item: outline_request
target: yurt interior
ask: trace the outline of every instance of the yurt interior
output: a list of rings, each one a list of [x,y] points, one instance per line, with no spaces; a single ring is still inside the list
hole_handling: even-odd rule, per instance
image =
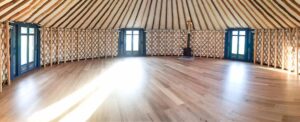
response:
[[[300,55],[300,0],[0,0],[0,122],[95,122],[300,122]]]

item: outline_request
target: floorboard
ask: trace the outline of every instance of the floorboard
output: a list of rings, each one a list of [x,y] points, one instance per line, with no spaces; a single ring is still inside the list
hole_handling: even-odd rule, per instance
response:
[[[109,121],[113,122],[120,121],[161,121],[214,122],[224,121],[229,122],[248,122],[300,122],[300,84],[295,74],[289,73],[283,71],[260,66],[249,63],[225,60],[221,60],[201,58],[197,58],[193,61],[178,60],[177,57],[133,57],[131,58],[116,58],[112,59],[90,60],[63,64],[36,70],[24,75],[13,81],[12,86],[6,87],[0,95],[0,121],[101,121]]]

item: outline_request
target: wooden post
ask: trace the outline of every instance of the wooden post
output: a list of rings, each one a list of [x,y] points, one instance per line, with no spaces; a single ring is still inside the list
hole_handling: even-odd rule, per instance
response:
[[[161,36],[161,35],[160,31],[156,30],[157,32],[157,41],[156,39],[157,43],[156,42],[158,48],[159,47],[158,49],[157,47],[157,54],[156,55],[160,56],[161,54],[161,50],[160,46],[161,42],[160,44]]]
[[[268,39],[268,51],[267,64],[268,68],[270,65],[270,53],[271,49],[270,51],[271,47],[270,48],[271,44],[271,30],[268,30],[268,36],[269,34]]]
[[[149,44],[149,48],[151,49],[149,49],[151,53],[150,54],[152,57],[153,55],[153,40],[150,38],[153,36],[150,30],[148,32],[147,30],[147,35],[149,38],[148,37],[149,41],[148,40]],[[174,46],[173,49],[173,54],[175,51],[174,50]],[[174,36],[175,38],[175,34],[174,32]],[[174,41],[176,41],[175,39]]]
[[[97,30],[97,50],[99,58],[98,56],[99,60],[101,58],[100,45],[100,39],[101,41],[100,36],[100,30]]]
[[[152,48],[153,43],[152,45],[153,40],[150,39],[151,35],[152,37],[151,32],[148,32],[148,30],[146,35],[148,36],[149,42],[148,40],[149,46],[150,50],[149,48],[150,51],[148,52],[151,52],[150,55],[153,56],[153,46]],[[174,46],[173,48],[173,54],[174,52]],[[175,35],[176,34],[172,35],[175,36]],[[151,41],[150,42],[150,40],[151,40]],[[174,39],[174,41],[175,41],[175,40]]]
[[[79,41],[80,33],[80,29],[78,29],[77,32],[77,61],[79,61]]]
[[[206,56],[207,50],[206,52],[207,47],[206,49],[207,44],[205,40],[206,40],[205,36],[207,32],[208,31],[202,31],[201,34],[201,42],[202,44],[201,51],[202,49],[201,53],[202,51],[202,56],[201,57],[205,58]]]
[[[179,37],[180,38],[176,39],[180,41],[177,43],[182,44],[180,43],[181,41],[181,32],[182,31],[178,30],[179,34],[178,35]],[[179,50],[178,54],[178,58],[179,57],[181,53],[179,52],[182,50]],[[180,49],[182,48],[181,45],[179,45]]]
[[[86,61],[87,59],[87,49],[88,37],[87,36],[88,30],[85,30],[85,41],[83,42],[85,42],[84,46],[85,44],[84,49],[84,55]]]
[[[258,34],[258,30],[255,30],[255,37],[254,42],[254,46],[253,51],[254,49],[253,58],[253,63],[256,64],[256,60],[257,54],[256,55],[257,51],[257,46]]]
[[[66,29],[64,29],[63,33],[64,31],[63,37],[64,45],[63,49],[64,47],[64,63],[66,63],[66,38],[67,40],[66,35]]]
[[[206,58],[209,58],[209,44],[211,37],[210,39],[211,34],[210,35],[211,32],[209,30],[208,35],[208,37],[209,39],[207,39],[206,43],[207,41],[206,46],[206,56],[207,54]]]
[[[6,61],[7,75],[7,82],[9,86],[11,84],[10,75],[10,40],[9,42],[10,36],[10,32],[9,32],[10,30],[9,21],[6,21],[5,24],[5,33],[6,31],[5,35],[6,39],[5,37],[6,41],[5,39],[6,43]]]
[[[40,56],[42,58],[40,58],[43,65],[41,66],[44,67],[44,63],[45,65],[44,60],[44,36],[43,32],[44,34],[43,28],[43,26],[40,30],[40,47],[41,45]]]
[[[114,43],[115,39],[114,41],[114,32],[111,30],[110,34],[111,32],[111,45],[112,43],[111,52],[111,58],[113,58],[113,56],[114,52],[113,54],[114,50],[113,52]]]
[[[59,36],[61,36],[60,32],[59,34],[60,29],[57,29],[56,32],[57,36],[56,37],[56,48],[57,46],[56,51],[57,64],[60,64],[60,58],[59,60],[60,52],[59,45],[60,41],[59,43],[60,39],[59,41]]]
[[[220,48],[219,48],[216,46],[215,45],[216,51],[216,58],[220,58],[221,57]],[[217,36],[215,41],[216,43],[220,43],[221,39],[220,40],[221,36],[220,37],[221,33],[217,31],[216,34]]]
[[[214,60],[218,55],[217,51],[218,53],[216,44],[218,43],[217,40],[218,32],[217,31],[213,31],[213,33],[212,37],[213,39],[212,38],[213,45],[212,46],[213,50],[213,54],[212,52],[213,56]]]
[[[45,28],[42,28],[42,34],[43,48],[43,55],[44,59],[43,57],[44,68],[45,68],[47,64],[46,55],[46,47],[47,43],[46,38],[47,40],[50,38],[45,37],[45,31],[46,33]]]
[[[161,43],[163,46],[163,56],[166,56],[167,51],[165,50],[167,50],[166,46],[167,48],[166,44],[167,46],[166,37],[167,37],[166,34],[165,30],[162,31],[163,33],[162,32],[163,36],[163,41],[162,39]]]
[[[283,35],[282,39],[283,37],[282,44],[283,42],[282,46],[283,45],[282,49],[283,47],[282,54],[282,69],[285,69],[285,54],[286,56],[285,51],[285,43],[286,39],[285,34],[285,30],[283,30]]]
[[[171,44],[173,44],[172,49],[172,56],[176,55],[175,54],[175,45],[174,44],[176,40],[176,31],[172,31],[173,34],[172,39],[173,41],[174,39],[174,43]],[[149,37],[149,41],[151,37],[147,34]],[[150,47],[152,46],[148,46]],[[153,52],[152,50],[151,52]],[[147,31],[147,33],[148,33],[148,32]],[[152,49],[153,48],[151,48],[151,49]],[[153,56],[153,55],[152,54],[152,56]]]
[[[295,37],[296,43],[296,74],[298,78],[299,72],[299,68],[298,70],[299,66],[299,61],[298,57],[299,53],[298,52],[299,50],[298,49],[299,47],[298,42],[299,44],[298,40],[299,42],[298,38],[299,40],[298,33],[298,28],[294,29],[296,30],[295,34],[296,38]]]
[[[163,32],[163,36],[164,50],[164,56],[167,56],[167,48],[168,42],[166,34],[167,33],[165,29]]]
[[[213,35],[212,39],[213,37],[212,41],[214,42],[213,47],[213,57],[215,60],[216,54],[216,34],[217,34],[214,30]]]
[[[104,41],[104,47],[105,59],[107,58],[107,44],[106,46],[107,40],[107,31],[105,29],[104,34],[104,38],[105,36]]]
[[[9,86],[11,84],[10,65],[10,28],[9,21],[6,21],[5,24],[6,28],[5,26],[6,32],[5,30],[6,34],[6,60],[7,66],[6,64],[7,68],[7,82]]]
[[[291,47],[294,48],[292,44],[292,40],[293,42],[292,38],[293,30],[291,29],[289,29],[288,33],[289,31],[289,38],[288,36],[289,40],[290,44],[291,42]],[[291,68],[289,67],[287,67],[291,69],[289,69],[291,73],[293,69],[293,66],[295,66],[294,63],[294,56],[292,56],[292,60],[291,58],[292,62],[291,66],[292,64]],[[292,51],[290,52],[292,55],[293,51],[292,53],[293,49],[292,48]]]
[[[164,31],[161,31],[160,36],[161,40],[160,38],[160,44],[162,47],[160,55],[163,56],[165,55],[165,47],[164,43],[165,39],[164,41],[165,34],[164,36]]]
[[[94,33],[95,30],[91,31],[90,32],[90,41],[91,39],[90,43],[93,43],[91,44],[89,44],[93,46],[90,47],[92,51],[91,54],[93,55],[91,56],[93,61],[94,58],[96,56],[94,55],[95,53],[94,46],[95,46],[97,45],[93,45],[94,40],[95,42],[94,38],[95,39],[94,35],[95,31]]]
[[[53,32],[51,27],[50,29],[50,66],[54,65],[53,64],[53,58],[52,60],[53,56],[52,58],[53,54],[53,48],[52,50],[53,43],[52,45],[53,41]]]
[[[220,59],[224,58],[225,42],[225,32],[223,30],[221,35],[223,35],[221,37],[223,50],[222,48],[221,52],[222,53]],[[256,48],[256,47],[255,46],[255,48]]]
[[[199,48],[199,57],[201,58],[203,55],[203,44],[204,46],[202,39],[202,33],[204,32],[200,31],[198,32],[199,34],[199,40],[198,41],[200,50]],[[223,34],[222,37],[223,39]]]
[[[73,44],[74,40],[73,42],[74,36],[73,31],[71,28],[69,34],[70,32],[70,42],[71,46],[70,51],[70,56],[71,62],[73,62],[73,58],[74,48],[73,50],[74,45],[73,47],[74,43]]]
[[[274,64],[274,68],[277,68],[277,64],[278,50],[278,30],[275,30],[275,55]]]
[[[260,56],[261,54],[260,61],[260,65],[263,65],[264,60],[263,62],[264,54],[263,56],[264,52],[264,30],[262,30],[262,39],[261,46],[261,50],[260,54],[261,52]]]
[[[2,89],[3,85],[2,87],[3,80],[2,74],[3,75],[2,73],[3,71],[3,66],[2,62],[4,61],[0,60],[0,92],[2,92]],[[4,30],[2,29],[4,29],[1,23],[0,24],[0,34],[4,32]],[[0,47],[2,47],[3,40],[0,36]],[[0,49],[0,57],[2,60],[2,53],[3,53],[2,49]]]
[[[216,58],[217,58],[221,57],[220,53],[220,49],[215,45],[215,51],[216,55],[215,53]],[[220,35],[218,31],[214,32],[216,33],[215,44],[220,43],[219,40],[220,42]]]
[[[96,45],[95,50],[96,54],[95,52],[95,57],[93,58],[97,59],[99,55],[100,58],[99,53],[100,55],[99,51],[98,47],[99,49],[99,31],[98,30],[94,30],[96,31],[94,32],[96,37],[94,39],[96,40],[93,40],[97,42],[96,43],[95,47]]]
[[[289,29],[288,32],[289,34],[288,39],[292,48],[291,55],[293,52],[293,46],[292,41],[293,43],[292,36],[293,32],[292,29]],[[293,58],[291,59],[292,61],[292,62],[291,66],[292,64],[291,69],[287,69],[291,71],[289,72],[292,72],[293,68],[292,69],[294,61],[293,59],[295,57],[291,57]],[[287,60],[289,60],[288,58]],[[290,68],[289,66],[288,68]],[[288,63],[289,63],[289,62],[288,61]]]
[[[212,48],[213,52],[212,54],[214,59],[218,57],[218,50],[216,45],[218,44],[218,31],[214,30],[216,31],[211,32],[213,33],[212,38],[213,45],[212,46],[213,50]]]

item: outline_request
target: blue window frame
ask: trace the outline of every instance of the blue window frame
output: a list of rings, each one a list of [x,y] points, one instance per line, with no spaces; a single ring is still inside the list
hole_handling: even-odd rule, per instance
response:
[[[20,23],[11,23],[11,31],[10,29],[11,37],[11,78],[14,79],[19,76],[34,69],[38,67],[40,67],[40,37],[39,26],[35,25],[36,24]]]
[[[120,29],[119,38],[118,56],[145,56],[146,54],[146,49],[145,34],[144,29],[138,28],[123,28],[125,29]]]
[[[251,62],[253,59],[253,35],[252,31],[254,30],[247,28],[239,28],[237,29],[228,29],[226,30],[225,41],[225,58],[228,59],[244,61]]]

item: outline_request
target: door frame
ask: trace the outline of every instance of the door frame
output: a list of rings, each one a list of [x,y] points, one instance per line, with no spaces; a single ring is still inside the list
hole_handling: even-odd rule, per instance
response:
[[[124,57],[141,56],[146,56],[146,41],[145,36],[146,38],[145,34],[146,34],[143,28],[121,28],[123,29],[119,29],[119,37],[118,52],[118,56],[120,57]],[[126,49],[126,31],[139,31],[139,50],[136,55],[127,55],[126,52],[127,52]]]
[[[12,80],[19,76],[20,76],[35,69],[40,67],[40,31],[39,28],[41,27],[35,24],[28,23],[14,22],[15,23],[10,23],[11,27],[10,34],[11,32],[11,43],[10,41],[11,47],[11,68],[11,76]],[[21,68],[21,31],[21,27],[29,27],[34,28],[35,32],[34,34],[35,42],[34,59],[33,68],[29,70],[28,68],[26,71],[22,71]]]
[[[252,62],[253,60],[253,42],[254,44],[253,38],[254,34],[253,31],[255,30],[248,28],[228,28],[230,29],[226,29],[225,36],[225,49],[224,53],[225,59],[236,60],[241,61]],[[245,40],[245,52],[243,57],[242,58],[234,57],[234,56],[231,52],[232,46],[231,48],[232,42],[232,32],[235,31],[246,31]]]

